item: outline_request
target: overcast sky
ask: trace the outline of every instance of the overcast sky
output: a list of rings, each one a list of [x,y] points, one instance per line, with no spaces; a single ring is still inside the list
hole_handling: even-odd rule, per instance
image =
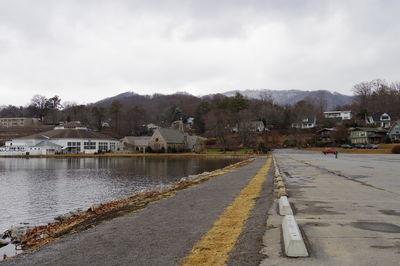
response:
[[[145,0],[141,1],[129,0],[0,0],[0,104],[26,105],[35,93],[51,97],[58,94],[64,101],[87,103],[128,91],[133,91],[140,94],[169,93],[180,91],[201,95],[236,89],[297,89],[310,90],[325,89],[350,95],[353,84],[378,78],[390,81],[398,80],[400,51],[400,25],[398,21],[400,1],[382,0],[343,1],[339,0],[293,0],[289,1],[277,0]]]

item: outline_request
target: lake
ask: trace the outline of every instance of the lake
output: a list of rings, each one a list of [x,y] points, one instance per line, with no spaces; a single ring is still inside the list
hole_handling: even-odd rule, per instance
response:
[[[242,160],[244,158],[224,157],[163,157],[155,156],[153,157],[140,157],[118,158],[103,157],[93,158],[32,158],[28,159],[12,158],[0,158],[0,234],[12,226],[17,226],[27,223],[31,225],[47,224],[57,216],[79,208],[85,210],[93,204],[106,202],[127,197],[140,191],[158,189],[164,185],[178,182],[184,177],[218,169]]]

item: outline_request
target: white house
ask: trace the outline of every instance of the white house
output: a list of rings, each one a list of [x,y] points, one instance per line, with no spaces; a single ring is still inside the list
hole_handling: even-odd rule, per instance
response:
[[[299,120],[294,123],[292,123],[292,128],[294,128],[307,129],[316,127],[316,114],[305,117]]]
[[[328,119],[335,118],[340,118],[342,120],[348,120],[352,119],[352,112],[350,111],[327,111],[325,112],[324,113],[324,117]]]
[[[119,141],[109,136],[91,130],[81,125],[67,124],[63,126],[57,126],[52,130],[24,137],[13,139],[5,143],[5,146],[0,148],[0,155],[28,155],[43,154],[66,153],[85,153],[92,154],[98,152],[116,151],[118,147]]]
[[[390,128],[391,126],[392,118],[392,114],[391,114],[387,112],[376,112],[369,116],[366,116],[366,123],[368,124],[372,124],[382,128]]]

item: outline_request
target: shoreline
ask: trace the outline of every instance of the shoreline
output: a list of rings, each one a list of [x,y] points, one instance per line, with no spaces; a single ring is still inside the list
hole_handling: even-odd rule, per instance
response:
[[[25,159],[34,158],[86,158],[109,157],[164,157],[162,156],[171,157],[188,157],[192,156],[192,157],[215,156],[228,156],[239,157],[260,156],[264,154],[251,153],[247,154],[223,153],[126,153],[128,154],[120,153],[107,153],[105,154],[65,154],[43,155],[0,155],[0,158],[27,158]]]
[[[101,223],[115,218],[121,216],[141,210],[147,207],[150,203],[174,196],[178,192],[206,181],[212,178],[232,171],[248,164],[255,160],[254,156],[247,155],[248,158],[242,161],[208,173],[199,174],[192,180],[183,180],[179,182],[171,184],[167,189],[158,191],[151,191],[134,194],[129,197],[101,204],[93,204],[87,211],[81,212],[77,212],[77,214],[60,221],[49,222],[47,225],[36,226],[28,230],[21,238],[20,244],[14,244],[23,250],[21,253],[8,257],[0,262],[10,259],[26,252],[31,251],[56,240],[74,233],[80,232],[95,226]]]

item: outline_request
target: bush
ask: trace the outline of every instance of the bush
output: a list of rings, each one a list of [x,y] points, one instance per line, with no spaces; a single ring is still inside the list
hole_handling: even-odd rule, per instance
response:
[[[264,142],[259,142],[257,146],[257,151],[263,153],[267,153],[270,149],[266,146]]]
[[[394,146],[392,149],[392,153],[395,154],[400,154],[400,145],[396,145],[398,146]]]
[[[151,153],[152,151],[152,149],[149,145],[147,148],[146,146],[145,152],[147,153]]]
[[[160,151],[161,153],[165,153],[165,148],[163,146]]]

